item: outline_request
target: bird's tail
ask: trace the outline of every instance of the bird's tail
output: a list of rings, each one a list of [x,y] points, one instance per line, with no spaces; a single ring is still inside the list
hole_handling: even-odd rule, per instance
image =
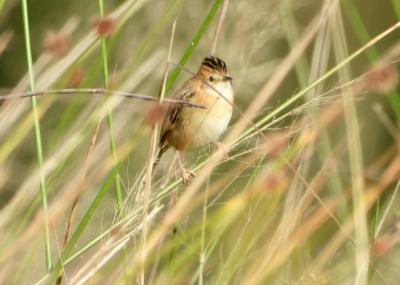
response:
[[[170,147],[166,144],[164,144],[164,145],[160,143],[158,147],[158,151],[157,156],[153,163],[152,171],[152,175],[154,174],[160,162],[162,156],[169,148]]]
[[[167,144],[162,144],[160,143],[158,147],[158,151],[157,156],[153,163],[152,168],[152,173],[151,175],[153,176],[160,162],[162,155],[169,149],[169,145]],[[146,176],[145,175],[142,181],[142,184],[145,184],[147,179],[146,180]]]

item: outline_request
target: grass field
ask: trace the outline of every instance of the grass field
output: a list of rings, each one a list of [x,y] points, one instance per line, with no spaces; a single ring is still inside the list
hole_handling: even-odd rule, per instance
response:
[[[398,284],[400,265],[400,199],[398,193],[400,173],[399,130],[400,104],[398,79],[400,1],[308,0],[194,1],[190,0],[66,1],[0,1],[0,284],[277,284],[281,285],[352,284],[361,285]],[[157,97],[165,76],[165,97],[170,98],[175,90],[192,75],[176,64],[196,73],[203,58],[212,53],[225,61],[232,76],[236,107],[230,124],[221,139],[230,149],[229,158],[221,158],[213,145],[185,153],[185,166],[198,174],[183,186],[172,149],[164,155],[154,177],[142,182],[154,159],[154,149],[158,139],[160,110],[154,102],[123,96],[119,92]],[[98,94],[92,90],[104,88],[111,91]],[[47,92],[30,96],[35,91]]]

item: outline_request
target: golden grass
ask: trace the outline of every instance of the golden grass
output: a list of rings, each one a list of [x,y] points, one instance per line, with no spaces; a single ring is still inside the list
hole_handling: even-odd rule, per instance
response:
[[[209,147],[187,154],[185,165],[199,174],[185,187],[175,170],[173,155],[166,155],[143,195],[142,181],[151,158],[157,130],[143,123],[149,103],[112,95],[107,102],[99,95],[47,95],[37,99],[45,155],[42,170],[37,167],[33,136],[33,118],[26,99],[5,100],[0,106],[0,278],[0,284],[51,284],[59,271],[46,272],[44,249],[44,219],[39,196],[39,173],[43,173],[47,183],[53,264],[60,258],[67,220],[76,194],[82,191],[71,233],[73,235],[92,204],[99,202],[69,255],[62,261],[64,268],[63,284],[391,284],[397,284],[399,225],[396,206],[399,202],[396,188],[400,175],[400,155],[398,151],[398,120],[390,92],[398,92],[397,80],[398,42],[391,36],[397,32],[394,19],[386,25],[365,21],[364,27],[375,25],[382,37],[370,47],[354,39],[362,32],[351,27],[348,14],[338,1],[303,1],[257,1],[225,1],[226,11],[214,18],[185,66],[195,72],[202,58],[215,48],[215,55],[225,60],[234,79],[235,105],[243,114],[236,113],[222,140],[231,148],[229,159],[221,159],[216,151]],[[108,41],[110,89],[157,96],[167,58],[173,23],[179,13],[170,60],[177,63],[214,4],[189,1],[124,1],[106,14],[115,21]],[[34,59],[36,90],[103,87],[99,39],[93,20],[69,14],[61,31],[56,33],[68,38],[69,49],[64,55],[50,50],[56,45],[47,38],[46,47],[34,46],[34,50],[43,50]],[[116,167],[110,154],[109,135],[104,119],[109,109],[113,111],[117,162],[125,159],[118,172],[123,191],[123,217],[119,217],[111,176]],[[0,60],[13,48],[18,33],[0,32]],[[30,83],[25,74],[12,87],[0,81],[6,89],[2,94],[25,93]],[[368,63],[362,47],[379,49],[379,60]],[[376,11],[394,8],[389,0],[374,4]],[[173,89],[191,75],[182,71]],[[99,119],[101,123],[94,145],[92,139]],[[329,70],[340,64],[341,68],[329,77]],[[367,8],[355,6],[361,17]],[[9,23],[3,21],[3,30],[10,30]],[[354,50],[363,51],[353,60]],[[31,29],[32,38],[40,32]],[[250,124],[249,120],[258,126],[256,131]]]

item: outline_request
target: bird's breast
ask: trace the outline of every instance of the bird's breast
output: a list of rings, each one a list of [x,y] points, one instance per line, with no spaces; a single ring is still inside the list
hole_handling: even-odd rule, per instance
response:
[[[184,108],[183,112],[185,112],[182,117],[186,119],[181,131],[182,138],[185,140],[184,145],[182,145],[183,150],[189,150],[201,147],[216,141],[225,130],[231,118],[232,112],[232,105],[220,96],[215,91],[211,94],[207,92],[201,92],[195,96],[195,103],[204,105],[208,108],[206,109]],[[224,96],[227,99],[231,102],[233,101],[233,93],[230,84],[227,84],[227,88],[220,91]]]

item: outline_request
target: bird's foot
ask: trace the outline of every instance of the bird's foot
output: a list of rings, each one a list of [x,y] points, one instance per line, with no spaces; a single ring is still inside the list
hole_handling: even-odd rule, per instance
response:
[[[228,158],[229,148],[224,144],[220,142],[216,141],[213,142],[213,143],[218,149],[220,157],[221,158],[223,157]]]
[[[190,184],[189,183],[189,179],[188,174],[190,174],[195,177],[198,175],[194,172],[190,170],[186,169],[182,167],[181,169],[180,169],[183,180],[183,183],[186,185]]]
[[[178,161],[179,166],[183,180],[183,183],[186,185],[188,185],[189,181],[188,173],[192,175],[192,176],[196,176],[198,175],[194,172],[190,170],[185,169],[183,166],[182,162],[180,158],[180,155],[178,150],[176,150],[176,153]]]

